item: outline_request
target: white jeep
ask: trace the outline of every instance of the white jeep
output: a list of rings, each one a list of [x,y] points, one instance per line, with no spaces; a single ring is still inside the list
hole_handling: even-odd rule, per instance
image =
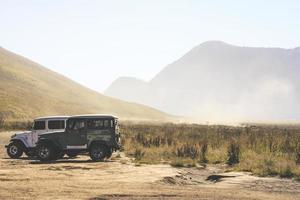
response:
[[[47,116],[49,117],[44,117],[38,118],[34,120],[33,126],[31,131],[20,132],[13,135],[12,135],[10,140],[10,144],[5,146],[7,149],[7,153],[10,158],[17,158],[21,157],[24,152],[27,156],[34,156],[35,154],[35,150],[36,144],[38,141],[39,135],[51,132],[61,132],[65,130],[66,122],[68,118],[68,116]]]

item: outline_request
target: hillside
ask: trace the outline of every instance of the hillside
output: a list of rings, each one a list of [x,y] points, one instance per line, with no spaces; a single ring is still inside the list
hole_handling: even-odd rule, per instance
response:
[[[123,119],[152,120],[165,120],[170,119],[170,116],[164,113],[146,106],[126,102],[102,95],[79,84],[63,76],[44,67],[25,58],[10,52],[0,47],[0,114],[5,116],[7,120],[24,119],[30,119],[34,117],[48,115],[65,115],[92,113],[108,113],[116,115]]]
[[[111,86],[106,90],[105,94],[110,96],[151,106],[169,113],[193,117],[198,119],[209,120],[281,120],[300,119],[300,82],[299,78],[300,70],[300,48],[291,49],[273,48],[263,48],[243,47],[235,46],[218,41],[211,41],[200,44],[190,51],[178,60],[167,66],[151,80],[142,84],[138,83],[139,86],[132,86],[128,87],[129,78],[123,79],[113,82]],[[121,94],[117,91],[123,91]]]

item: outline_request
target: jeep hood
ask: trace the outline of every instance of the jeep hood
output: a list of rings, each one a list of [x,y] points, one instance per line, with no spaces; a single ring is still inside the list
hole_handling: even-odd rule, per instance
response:
[[[51,132],[45,133],[40,135],[39,138],[45,138],[52,137],[58,135],[62,133],[64,133],[64,131],[54,131],[56,132]]]
[[[22,132],[18,132],[12,135],[11,138],[11,139],[22,138],[31,133],[33,132],[31,131],[24,131]]]

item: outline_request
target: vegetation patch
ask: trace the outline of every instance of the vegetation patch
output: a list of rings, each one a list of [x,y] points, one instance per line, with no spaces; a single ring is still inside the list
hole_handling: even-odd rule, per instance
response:
[[[261,125],[237,127],[230,126],[212,125],[211,126],[194,124],[173,124],[169,123],[155,124],[144,124],[124,123],[121,123],[122,141],[126,155],[134,157],[136,162],[150,164],[163,163],[167,163],[175,167],[193,167],[199,164],[203,165],[208,164],[226,164],[234,170],[251,172],[260,176],[279,176],[283,178],[294,178],[300,180],[300,126],[296,125],[287,126],[271,125]]]
[[[215,164],[228,164],[230,170],[246,171],[261,176],[279,176],[283,178],[293,178],[300,181],[300,125],[291,125],[287,126],[273,125],[261,125],[237,127],[232,126],[187,124],[157,123],[132,123],[123,121],[120,125],[120,130],[122,137],[122,144],[125,152],[128,156],[133,157],[137,166],[144,164],[169,164],[175,167],[194,167],[198,165]],[[10,128],[17,127],[20,129],[27,129],[30,123],[25,120],[20,122],[11,122]]]

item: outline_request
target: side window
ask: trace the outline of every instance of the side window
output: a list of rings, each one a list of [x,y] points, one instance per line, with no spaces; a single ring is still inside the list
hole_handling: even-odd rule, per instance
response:
[[[65,127],[65,121],[63,120],[50,120],[52,121],[48,121],[48,128],[51,129],[64,129]]]
[[[75,121],[70,121],[68,126],[70,127],[67,127],[71,130],[80,130],[85,128],[85,121],[81,120],[73,120]]]
[[[103,120],[99,119],[98,120],[94,120],[95,124],[95,128],[99,129],[103,128]]]
[[[118,134],[119,132],[119,128],[118,121],[119,120],[115,119],[114,124],[115,129]]]
[[[104,120],[104,128],[109,128],[110,126],[109,120]]]
[[[88,119],[87,125],[88,129],[105,129],[112,128],[114,127],[114,123],[113,120],[107,119],[90,119],[89,121]]]
[[[101,119],[90,119],[89,121],[88,119],[88,123],[87,125],[88,129],[103,129],[103,125],[104,121]]]
[[[110,120],[110,127],[113,128],[114,126],[114,120]]]
[[[45,121],[36,121],[35,120],[33,129],[36,130],[44,130],[45,128]]]
[[[67,123],[67,129],[72,130],[70,129],[74,129],[73,128],[75,121],[73,120],[68,120]]]
[[[86,128],[85,127],[85,122],[83,121],[76,121],[74,125],[74,130],[78,130]]]

